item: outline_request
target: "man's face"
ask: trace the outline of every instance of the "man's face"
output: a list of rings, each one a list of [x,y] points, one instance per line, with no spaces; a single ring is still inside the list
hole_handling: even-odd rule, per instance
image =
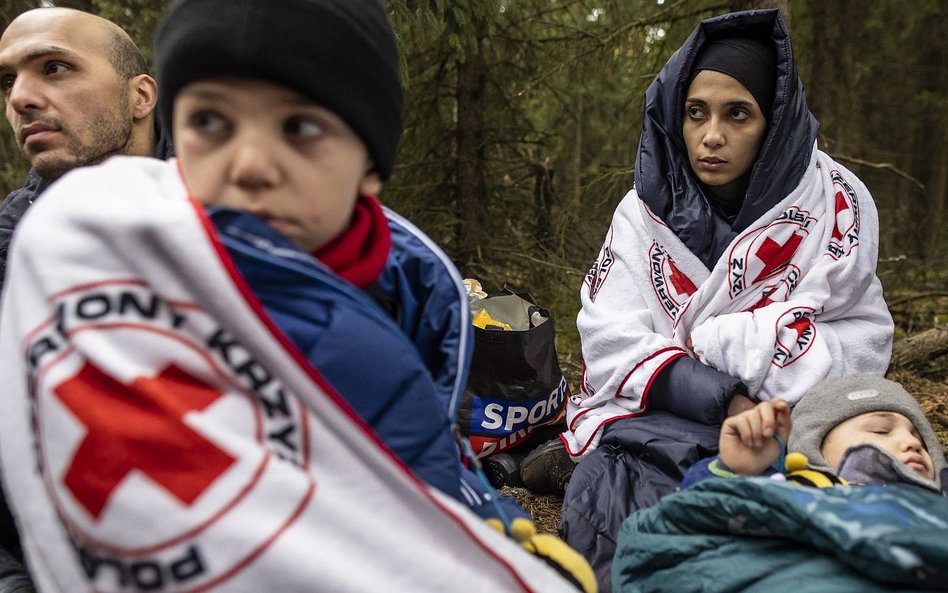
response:
[[[25,13],[12,22],[0,39],[0,85],[5,103],[5,113],[23,153],[40,176],[57,177],[78,166],[97,163],[114,154],[124,154],[131,141],[133,119],[129,82],[121,79],[108,59],[106,31],[89,25],[89,19],[53,9],[39,9]]]
[[[352,129],[336,115],[290,89],[259,80],[225,78],[194,82],[184,87],[175,98],[173,121],[175,148],[183,178],[192,196],[203,204],[231,207],[254,213],[304,251],[315,252],[349,227],[359,194],[374,194],[381,188],[378,176],[373,172],[366,147]]]

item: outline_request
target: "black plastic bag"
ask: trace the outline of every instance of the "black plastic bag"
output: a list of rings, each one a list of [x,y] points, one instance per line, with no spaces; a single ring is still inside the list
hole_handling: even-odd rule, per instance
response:
[[[512,448],[528,440],[538,428],[564,421],[569,388],[558,364],[554,340],[554,325],[550,311],[538,306],[530,294],[513,292],[475,300],[471,305],[474,315],[485,309],[492,319],[510,326],[510,331],[490,326],[486,329],[474,327],[475,343],[468,383],[457,414],[458,428],[462,435],[469,437],[474,454],[480,458]]]

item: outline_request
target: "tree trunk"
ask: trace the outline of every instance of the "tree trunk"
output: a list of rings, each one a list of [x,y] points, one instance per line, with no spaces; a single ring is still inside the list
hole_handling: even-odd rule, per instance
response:
[[[897,341],[893,345],[893,351],[890,366],[890,371],[897,370],[910,370],[920,372],[924,372],[935,358],[948,354],[948,326],[937,326],[910,337]]]
[[[582,171],[583,163],[582,156],[584,144],[584,136],[583,132],[584,118],[584,99],[582,91],[578,90],[574,102],[574,110],[575,126],[574,131],[572,171],[573,177],[572,206],[578,210],[581,203],[581,196],[583,187],[582,182]]]
[[[554,170],[548,157],[533,164],[531,168],[534,176],[534,201],[536,226],[535,239],[540,247],[548,250],[551,246],[553,234],[553,220],[552,213],[555,203],[555,196],[553,186],[553,180]]]
[[[946,257],[944,228],[948,206],[948,105],[944,100],[948,87],[948,57],[948,46],[942,34],[925,40],[925,49],[920,57],[920,63],[930,68],[922,86],[922,92],[929,97],[938,97],[939,101],[927,101],[931,106],[930,131],[924,137],[919,151],[914,153],[920,164],[929,165],[920,167],[922,171],[927,170],[927,205],[921,219],[927,227],[922,252],[933,268],[943,267],[946,261],[936,256]],[[948,16],[942,11],[935,19],[933,30],[939,30],[948,25]]]
[[[821,123],[820,140],[822,150],[832,153],[852,154],[847,151],[844,127],[846,98],[852,83],[847,77],[849,64],[846,60],[844,46],[848,36],[838,28],[825,24],[843,22],[845,2],[826,2],[822,0],[811,0],[809,4],[811,29],[809,37],[809,77],[804,79],[808,106]]]
[[[943,258],[945,254],[943,247],[946,239],[944,229],[948,207],[948,114],[943,114],[941,125],[940,142],[935,142],[936,150],[933,161],[934,169],[929,189],[930,205],[927,218],[929,229],[926,252],[932,255],[941,254]],[[931,263],[935,266],[944,266],[946,262],[935,257]]]
[[[485,111],[486,65],[483,53],[483,38],[479,32],[483,24],[476,20],[474,24],[478,31],[475,47],[456,63],[457,71],[456,103],[457,109],[457,119],[455,132],[456,150],[455,164],[457,223],[455,240],[458,251],[466,251],[465,246],[476,248],[485,237],[484,231],[487,227],[488,198],[486,186],[486,130]]]

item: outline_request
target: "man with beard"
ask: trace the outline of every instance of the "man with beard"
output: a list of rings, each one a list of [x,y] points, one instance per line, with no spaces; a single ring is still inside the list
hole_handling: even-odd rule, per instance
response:
[[[157,83],[148,73],[144,58],[128,34],[112,22],[88,13],[64,8],[39,8],[25,12],[12,21],[0,37],[0,90],[3,94],[6,116],[16,136],[17,143],[31,166],[25,185],[11,193],[0,205],[0,288],[5,274],[7,252],[12,234],[26,210],[52,182],[74,168],[98,163],[115,154],[170,157],[170,145],[157,131],[153,114],[157,99]]]
[[[170,143],[158,131],[153,113],[157,102],[156,81],[149,75],[141,52],[125,31],[110,21],[88,13],[65,8],[40,8],[24,12],[11,22],[0,37],[0,85],[5,105],[5,113],[21,150],[32,166],[24,186],[10,193],[0,205],[0,288],[6,271],[7,253],[14,230],[28,208],[52,182],[74,168],[98,163],[115,154],[167,157],[171,154]],[[22,556],[18,535],[4,501],[0,495],[0,593],[32,591],[29,580],[21,564]]]

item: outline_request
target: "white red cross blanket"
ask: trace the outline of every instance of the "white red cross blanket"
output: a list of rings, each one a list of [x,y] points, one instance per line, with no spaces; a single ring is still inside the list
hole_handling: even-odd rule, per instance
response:
[[[676,357],[689,356],[743,381],[754,399],[765,400],[780,397],[793,404],[812,386],[823,379],[858,372],[884,374],[890,358],[893,325],[875,272],[878,254],[878,215],[868,190],[856,176],[815,148],[802,182],[773,208],[734,239],[710,272],[632,190],[619,204],[599,255],[581,287],[582,308],[577,320],[586,368],[581,389],[568,403],[568,431],[564,436],[570,454],[579,459],[596,447],[604,423],[645,412],[648,389],[655,375]]]
[[[0,323],[0,385],[0,440],[4,486],[18,522],[31,569],[40,591],[113,593],[135,591],[189,592],[542,591],[575,592],[559,575],[452,500],[426,487],[386,450],[323,379],[268,322],[235,273],[200,208],[188,198],[173,163],[126,157],[67,175],[30,210],[14,240]]]

